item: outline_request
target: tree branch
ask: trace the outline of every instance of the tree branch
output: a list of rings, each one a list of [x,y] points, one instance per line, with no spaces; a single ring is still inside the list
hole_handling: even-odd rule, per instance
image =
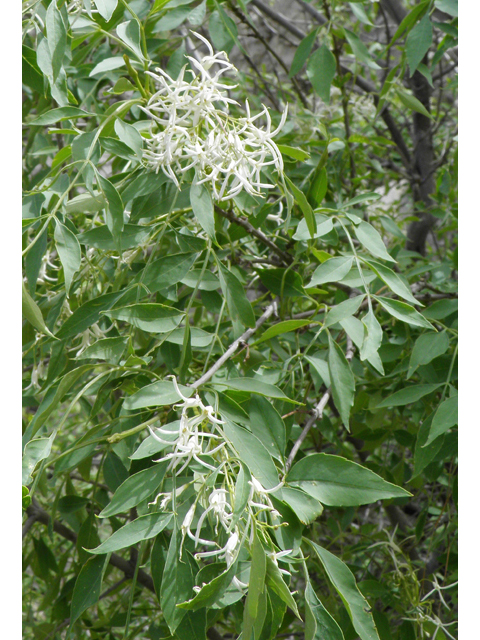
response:
[[[272,314],[276,312],[277,302],[275,301],[270,305],[269,305],[257,321],[255,327],[247,329],[242,335],[233,342],[227,350],[214,364],[210,369],[195,382],[190,385],[193,389],[196,389],[207,382],[236,351],[240,345],[248,340],[264,323]]]
[[[132,578],[134,574],[135,568],[131,563],[113,552],[110,557],[109,564],[117,568],[124,573],[127,578]],[[51,518],[47,512],[41,508],[39,504],[34,500],[27,510],[29,517],[33,517],[43,525],[48,526]],[[74,544],[77,542],[77,534],[72,530],[64,525],[56,519],[53,523],[53,529],[56,533]],[[143,570],[139,569],[137,579],[139,583],[153,593],[155,593],[154,583],[150,575]]]
[[[244,228],[248,233],[255,237],[278,255],[288,266],[292,261],[292,257],[281,249],[262,232],[254,227],[246,219],[235,216],[232,211],[225,210],[216,205],[215,206],[215,211],[233,223]]]
[[[383,120],[391,136],[397,147],[404,165],[410,170],[411,168],[411,162],[410,153],[401,133],[396,124],[387,107],[384,107],[380,113],[380,116]],[[251,0],[251,4],[255,6],[263,13],[282,26],[298,38],[302,40],[306,35],[296,27],[285,17],[266,5],[260,0]],[[358,75],[352,73],[350,69],[341,64],[341,69],[344,75],[348,73],[352,75],[354,82],[362,91],[372,94],[376,107],[379,102],[378,90],[374,85],[364,78]],[[307,10],[320,24],[324,24],[325,18],[317,11]]]
[[[287,18],[270,7],[266,5],[260,0],[251,0],[251,4],[256,7],[263,13],[279,24],[285,27],[288,31],[300,39],[304,39],[305,35],[304,33],[292,24],[291,20]]]

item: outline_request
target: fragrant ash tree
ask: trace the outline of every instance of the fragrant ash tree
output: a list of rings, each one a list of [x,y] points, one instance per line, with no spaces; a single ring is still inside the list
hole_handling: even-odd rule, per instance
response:
[[[23,303],[24,373],[23,380],[24,638],[107,638],[272,640],[283,637],[377,640],[456,637],[456,543],[457,307],[455,74],[456,70],[456,2],[294,2],[289,16],[263,1],[32,0],[23,3],[24,109]]]

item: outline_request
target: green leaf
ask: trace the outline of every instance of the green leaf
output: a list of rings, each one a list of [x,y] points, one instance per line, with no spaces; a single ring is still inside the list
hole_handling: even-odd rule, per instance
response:
[[[277,323],[269,328],[264,332],[259,340],[257,340],[255,344],[258,344],[265,341],[277,336],[282,335],[295,330],[306,326],[312,323],[311,318],[306,320],[289,320]]]
[[[192,570],[189,559],[184,552],[182,559],[180,558],[181,544],[181,536],[175,519],[175,527],[172,533],[169,546],[162,580],[160,598],[160,603],[163,615],[173,635],[185,615],[186,610],[177,606],[191,596],[194,584],[194,580]]]
[[[144,271],[143,281],[152,293],[163,290],[181,281],[187,275],[194,263],[198,254],[196,253],[177,253],[179,254],[167,255],[148,264]]]
[[[357,204],[363,203],[374,200],[378,200],[381,196],[381,195],[375,192],[368,192],[359,195],[347,201],[342,205],[342,209],[346,209],[353,206]]]
[[[345,640],[342,631],[334,619],[325,608],[314,592],[310,582],[307,582],[305,590],[305,640]]]
[[[398,319],[411,325],[435,330],[432,324],[411,306],[403,302],[378,296],[374,296],[374,297],[390,315]]]
[[[22,458],[22,485],[29,485],[32,481],[32,474],[37,464],[50,455],[53,442],[57,432],[53,432],[48,438],[41,438],[32,440],[26,444]]]
[[[418,337],[412,350],[407,377],[410,378],[418,367],[427,364],[437,357],[445,353],[449,347],[449,340],[447,330],[440,332],[430,332],[422,334]]]
[[[133,19],[120,24],[115,28],[120,39],[133,51],[140,61],[145,60],[141,49],[140,38],[140,25],[136,19]]]
[[[325,328],[331,326],[355,314],[360,307],[366,295],[360,295],[348,299],[334,306],[330,309],[325,317],[324,324]]]
[[[364,24],[371,26],[373,25],[368,16],[361,2],[349,2],[349,5],[353,13],[358,20]]]
[[[282,154],[302,162],[310,158],[310,154],[307,152],[297,147],[293,147],[285,145],[276,145]]]
[[[225,50],[228,54],[235,43],[242,53],[245,53],[245,49],[238,39],[238,32],[236,24],[225,12],[221,4],[214,0],[216,11],[212,13],[209,25],[209,30],[212,37],[212,41],[215,47],[219,50]],[[219,46],[222,41],[225,43],[225,46]],[[216,19],[218,15],[219,20]]]
[[[156,174],[152,172],[145,172],[139,174],[134,180],[130,182],[126,188],[122,192],[122,198],[123,202],[127,203],[133,200],[133,199],[152,194],[159,191],[162,186],[168,179],[166,175],[162,172]]]
[[[312,275],[312,280],[308,283],[307,288],[313,287],[330,282],[337,282],[343,279],[349,272],[353,263],[353,257],[333,257],[318,266]]]
[[[251,304],[246,296],[244,287],[235,275],[218,261],[218,272],[222,290],[226,298],[229,311],[231,316],[239,320],[244,326],[251,327],[255,327],[255,316]]]
[[[315,214],[316,227],[316,231],[313,238],[321,237],[331,232],[333,228],[333,219],[321,214]],[[295,233],[293,237],[294,240],[310,240],[311,236],[305,219],[302,219],[298,225]]]
[[[376,406],[377,409],[389,407],[402,406],[416,402],[425,396],[433,392],[443,385],[440,383],[438,384],[425,384],[415,385],[401,389],[383,400],[383,401]]]
[[[305,360],[312,366],[327,388],[331,386],[330,374],[327,361],[322,359],[321,357],[313,356],[305,356]]]
[[[430,0],[423,0],[410,11],[401,22],[387,48],[390,48],[395,42],[403,33],[403,32],[417,21],[420,16],[428,10],[430,4]]]
[[[419,113],[429,118],[433,118],[429,112],[421,102],[416,97],[409,93],[398,87],[395,87],[395,90],[399,98],[403,105],[410,109]]]
[[[371,225],[363,220],[358,226],[354,226],[354,231],[357,238],[362,245],[373,255],[379,258],[392,262],[396,262],[388,253],[381,237],[377,230]]]
[[[22,509],[25,510],[30,506],[32,499],[29,493],[29,491],[27,487],[22,485]]]
[[[267,562],[266,583],[294,613],[300,620],[302,620],[295,601],[289,589],[285,583],[278,567],[270,557],[267,557]]]
[[[69,120],[79,118],[85,118],[94,116],[95,114],[85,111],[77,107],[69,106],[54,109],[42,114],[28,123],[28,126],[44,126],[53,124],[60,121]]]
[[[208,583],[204,585],[194,598],[178,604],[176,608],[187,610],[196,611],[202,608],[211,608],[221,597],[229,586],[235,575],[237,566],[235,562],[225,571]]]
[[[90,213],[96,213],[105,207],[105,199],[103,194],[97,194],[93,196],[89,193],[82,193],[69,200],[65,208],[66,214],[71,215],[77,213],[87,214]],[[80,135],[76,140],[81,137]]]
[[[89,74],[89,77],[92,77],[106,73],[106,72],[126,66],[125,59],[121,56],[112,56],[102,60],[93,68]]]
[[[286,432],[284,422],[279,414],[267,399],[261,396],[253,395],[250,401],[250,420],[252,432],[258,437],[272,456],[282,462],[284,457],[286,442]]]
[[[329,103],[330,99],[330,93],[331,85],[336,73],[336,63],[334,55],[326,45],[322,44],[309,58],[307,66],[307,75],[312,85],[315,92],[325,103]]]
[[[107,556],[96,556],[88,560],[83,566],[77,578],[73,591],[70,614],[70,625],[69,630],[71,630],[77,619],[90,607],[98,602],[100,594],[103,575],[107,562]]]
[[[208,188],[205,184],[193,184],[190,188],[190,202],[195,216],[201,227],[214,242],[216,242],[215,229],[214,208],[210,192]]]
[[[232,529],[242,516],[249,500],[251,489],[251,474],[246,464],[240,460],[239,461],[240,467],[235,484],[235,488],[233,510],[233,516],[230,525]]]
[[[176,391],[172,381],[162,380],[144,387],[125,400],[123,405],[126,410],[131,411],[136,409],[149,407],[170,405],[182,400]],[[178,385],[181,392],[185,397],[190,397],[194,392],[192,388],[181,385]]]
[[[165,474],[169,461],[167,460],[143,470],[127,478],[118,488],[115,492],[109,504],[102,511],[98,517],[103,518],[110,517],[117,514],[126,512],[151,496],[159,487]]]
[[[415,444],[414,457],[414,469],[413,478],[418,477],[423,471],[436,457],[442,448],[444,442],[445,436],[441,436],[432,441],[431,445],[425,446],[429,435],[434,414],[430,414],[427,418],[420,426]]]
[[[175,631],[175,635],[178,640],[207,640],[206,630],[207,622],[207,609],[204,608],[197,611],[186,611],[184,616]]]
[[[307,226],[311,237],[313,238],[316,232],[316,223],[312,208],[308,202],[306,197],[302,191],[285,175],[285,179],[287,184],[291,190],[295,200],[300,208],[304,215]]]
[[[365,333],[365,325],[357,318],[353,316],[344,319],[339,322],[340,326],[344,329],[347,334],[352,340],[355,345],[361,350],[364,341]]]
[[[60,379],[59,383],[48,389],[47,393],[25,433],[26,435],[31,428],[33,434],[37,432],[43,425],[54,410],[72,387],[86,372],[91,371],[95,365],[87,364],[71,370]]]
[[[446,318],[451,315],[455,313],[456,314],[458,310],[458,299],[445,299],[443,300],[439,300],[430,305],[428,308],[423,311],[423,314],[426,318],[434,320],[440,320]]]
[[[22,315],[41,333],[43,333],[51,337],[55,337],[46,326],[40,309],[36,303],[26,290],[25,284],[22,280]]]
[[[454,17],[458,17],[458,0],[435,0],[435,4],[436,8]]]
[[[363,259],[368,265],[387,286],[397,295],[414,304],[423,306],[420,302],[415,299],[408,286],[404,282],[399,275],[389,268],[377,262],[370,259]]]
[[[101,136],[99,140],[101,144],[102,148],[114,157],[122,158],[130,161],[135,160],[135,155],[132,149],[121,141],[115,138],[111,137]]]
[[[109,22],[118,4],[118,0],[95,0],[95,5],[98,11],[103,18],[108,22]]]
[[[425,447],[429,445],[440,436],[454,426],[458,424],[458,396],[454,396],[443,401],[439,406],[433,418],[433,419],[427,441],[423,446]]]
[[[256,527],[253,530],[253,542],[251,552],[251,566],[247,597],[245,603],[243,621],[243,637],[247,639],[251,638],[253,628],[259,612],[258,604],[265,588],[266,568],[266,557],[264,549],[258,537]]]
[[[89,503],[89,500],[90,499],[75,495],[67,495],[61,497],[58,502],[58,509],[60,513],[65,514],[69,514],[74,513],[80,510]]]
[[[93,554],[104,554],[112,552],[128,547],[143,540],[147,540],[154,537],[159,533],[167,526],[171,519],[171,514],[154,513],[141,516],[133,521],[128,523],[116,531],[105,541],[97,547],[89,552]]]
[[[355,629],[362,640],[380,640],[375,625],[368,601],[364,597],[358,589],[354,576],[348,567],[341,560],[325,549],[309,540],[309,543],[315,551],[327,574],[333,585],[339,594],[346,608]]]
[[[22,83],[42,95],[44,91],[44,84],[43,75],[36,61],[36,52],[26,45],[22,45]]]
[[[135,127],[119,119],[116,119],[114,129],[121,141],[134,151],[139,160],[142,156],[143,150],[143,138]]]
[[[67,33],[61,12],[57,6],[57,2],[53,0],[48,7],[45,18],[45,24],[47,37],[48,47],[50,53],[52,69],[52,80],[54,84],[57,79],[61,70],[65,53],[67,40]]]
[[[303,283],[300,275],[295,271],[282,268],[278,268],[274,269],[256,269],[262,283],[274,294],[282,297],[304,295]]]
[[[323,510],[323,506],[319,501],[300,489],[284,486],[280,491],[275,493],[275,497],[277,497],[290,506],[293,511],[300,521],[306,525],[310,524],[322,514]]]
[[[307,194],[310,201],[313,200],[314,204],[320,206],[327,192],[328,186],[328,177],[327,172],[325,166],[318,171],[316,171],[310,187]],[[317,231],[316,235],[318,236],[319,230],[317,221]],[[331,219],[332,229],[333,227],[333,222]],[[328,146],[326,149],[328,154]],[[297,232],[298,234],[298,227]]]
[[[211,344],[214,338],[213,334],[203,330],[194,327],[189,329],[191,348],[203,348]],[[169,333],[164,342],[170,342],[174,344],[182,345],[184,344],[186,327],[180,327]]]
[[[262,443],[254,434],[226,419],[223,430],[227,438],[232,444],[239,455],[239,459],[245,463],[254,477],[260,482],[265,489],[272,489],[279,483],[277,470],[270,455]]]
[[[191,7],[185,6],[179,6],[172,9],[165,15],[159,20],[156,26],[156,30],[161,31],[169,31],[175,29],[181,25],[187,18],[192,11]]]
[[[92,325],[98,322],[102,312],[109,309],[121,298],[125,295],[125,290],[121,290],[99,296],[90,300],[75,310],[73,314],[67,319],[57,332],[57,338],[62,339],[70,338],[83,332]]]
[[[300,72],[304,65],[311,51],[317,35],[319,29],[314,29],[311,33],[306,36],[300,43],[295,52],[294,56],[289,73],[289,78],[293,77]]]
[[[303,490],[323,504],[340,507],[355,506],[372,503],[378,500],[410,496],[407,491],[386,481],[372,471],[356,463],[339,456],[321,453],[316,453],[305,457],[294,465],[286,477],[287,483]]]
[[[428,13],[427,13],[414,27],[407,36],[405,49],[407,61],[410,69],[410,76],[412,76],[428,51],[432,44],[433,32],[432,25]]]
[[[342,350],[332,339],[329,334],[329,345],[328,364],[331,382],[333,399],[345,427],[349,430],[349,417],[351,408],[354,402],[355,386],[355,382],[353,374]]]
[[[81,250],[80,245],[76,236],[69,228],[62,224],[57,219],[55,230],[55,241],[58,253],[64,270],[65,287],[68,298],[73,276],[80,268],[81,262]]]
[[[106,455],[102,470],[105,481],[110,491],[115,492],[118,488],[129,476],[127,469],[120,458],[112,450]],[[98,540],[98,544],[100,544],[100,540]]]
[[[234,378],[223,381],[218,380],[214,382],[214,386],[223,386],[232,389],[261,395],[269,398],[273,398],[296,404],[302,404],[295,401],[286,396],[283,391],[276,386],[269,383],[266,383],[256,378],[243,377],[245,378]]]
[[[362,321],[365,327],[366,332],[362,346],[360,356],[361,361],[366,360],[372,363],[383,376],[384,373],[382,364],[378,354],[378,350],[382,344],[383,332],[381,326],[374,314],[372,309],[369,309]]]
[[[119,238],[120,234],[123,230],[124,226],[124,206],[121,198],[117,190],[111,182],[100,175],[98,175],[99,186],[103,192],[108,204],[106,220],[108,228],[114,239]]]
[[[344,28],[345,37],[349,44],[356,59],[366,64],[369,68],[377,70],[381,68],[373,59],[364,43],[360,39],[357,35],[350,31]]]
[[[106,251],[117,251],[118,246],[108,228],[107,225],[100,225],[76,236],[78,241],[82,244]],[[120,237],[120,244],[119,248],[122,252],[145,243],[151,232],[151,228],[132,224],[125,224]],[[149,266],[153,266],[153,262]],[[145,272],[147,272],[148,266]]]
[[[140,303],[104,312],[110,318],[126,322],[141,330],[152,333],[166,333],[176,328],[183,317],[183,313],[172,307],[156,303]]]
[[[188,20],[192,25],[197,26],[203,23],[206,13],[206,0],[202,0],[204,1],[199,4],[190,12],[188,16]]]

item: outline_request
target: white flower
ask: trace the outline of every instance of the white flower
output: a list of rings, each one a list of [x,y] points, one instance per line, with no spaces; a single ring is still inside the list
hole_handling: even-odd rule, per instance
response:
[[[204,467],[212,471],[217,469],[198,457],[204,453],[211,456],[220,451],[225,445],[224,440],[217,446],[210,448],[211,439],[220,438],[217,434],[200,430],[199,428],[203,422],[207,421],[214,426],[224,422],[214,416],[214,409],[210,406],[204,406],[197,393],[193,398],[184,397],[178,386],[176,379],[172,376],[175,389],[177,393],[182,399],[182,403],[174,406],[183,409],[178,430],[172,431],[159,428],[155,431],[149,426],[150,434],[158,441],[164,444],[173,445],[174,450],[155,462],[170,460],[167,470],[175,470],[176,475],[180,474],[188,465],[192,459]],[[177,439],[173,442],[162,438],[161,435],[178,435]],[[189,417],[187,411],[195,408],[200,409],[200,414]],[[183,460],[183,465],[177,471],[177,466]]]
[[[157,74],[148,72],[158,85],[158,90],[151,98],[143,111],[152,119],[151,138],[147,143],[144,159],[148,167],[156,172],[161,169],[179,188],[182,174],[191,168],[195,168],[196,184],[209,183],[214,199],[220,201],[232,198],[243,190],[252,195],[262,195],[262,189],[272,189],[274,185],[262,181],[261,175],[262,169],[273,165],[279,174],[283,171],[283,158],[272,138],[283,128],[287,114],[287,107],[282,115],[280,125],[272,132],[270,115],[266,107],[258,114],[252,117],[248,101],[245,106],[247,117],[234,118],[228,112],[229,104],[238,104],[226,95],[226,89],[231,88],[219,81],[221,75],[230,70],[237,71],[224,52],[214,53],[210,43],[200,35],[192,32],[208,46],[209,53],[199,61],[190,56],[186,56],[198,73],[183,68],[175,81],[161,69],[157,69]],[[261,129],[253,123],[264,115],[267,128]],[[209,71],[216,65],[220,67],[214,75]],[[189,73],[189,82],[184,78]]]

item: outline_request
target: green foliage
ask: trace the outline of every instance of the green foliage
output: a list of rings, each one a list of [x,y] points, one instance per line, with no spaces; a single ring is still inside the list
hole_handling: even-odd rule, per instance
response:
[[[394,640],[455,637],[457,560],[457,278],[456,39],[458,6],[455,0],[398,1],[395,17],[377,3],[333,0],[309,5],[309,28],[303,33],[292,16],[282,19],[275,6],[231,0],[48,0],[23,3],[24,172],[22,305],[24,324],[22,507],[24,511],[24,638],[129,638],[199,640],[214,637],[268,640],[295,634],[310,640]],[[281,40],[272,40],[258,13],[276,25]],[[157,92],[176,82],[175,96]],[[428,226],[427,241],[417,230]]]

